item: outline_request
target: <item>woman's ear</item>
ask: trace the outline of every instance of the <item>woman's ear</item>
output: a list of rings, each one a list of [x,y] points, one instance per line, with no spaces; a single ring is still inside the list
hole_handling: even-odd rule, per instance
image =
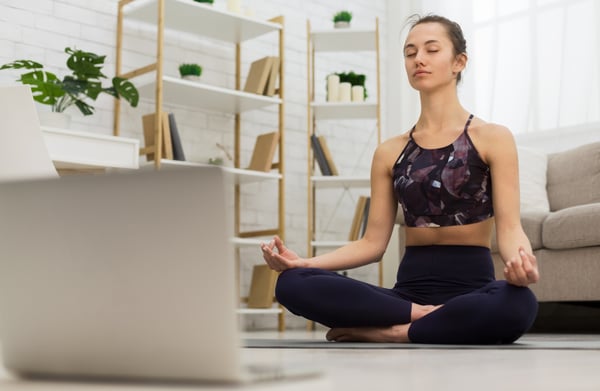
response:
[[[454,74],[457,74],[465,69],[468,59],[466,53],[461,53],[455,57],[455,59],[452,70]]]

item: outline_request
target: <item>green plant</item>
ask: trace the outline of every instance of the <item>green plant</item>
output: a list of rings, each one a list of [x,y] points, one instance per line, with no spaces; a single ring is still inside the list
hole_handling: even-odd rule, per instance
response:
[[[363,86],[364,90],[364,98],[366,99],[368,96],[367,90],[365,85],[366,79],[366,75],[362,74],[358,74],[352,71],[348,72],[334,73],[334,74],[338,75],[340,79],[340,83],[349,82],[353,86],[358,85]]]
[[[352,18],[352,13],[344,10],[345,11],[340,11],[336,13],[333,17],[333,22],[350,22]]]
[[[209,3],[211,4],[215,1],[213,0],[194,0],[194,1],[202,3]]]
[[[185,64],[180,64],[179,69],[180,74],[182,77],[188,75],[200,76],[202,73],[202,68],[200,65],[191,63],[189,64],[183,63]]]
[[[88,98],[95,101],[100,93],[106,93],[118,99],[123,98],[135,108],[138,104],[139,94],[135,86],[125,78],[117,77],[112,78],[112,87],[103,87],[100,80],[107,77],[101,72],[106,56],[99,56],[93,53],[75,50],[68,47],[64,50],[69,56],[66,63],[68,68],[72,71],[72,75],[67,75],[60,81],[55,74],[42,70],[44,65],[30,60],[19,60],[3,65],[0,69],[24,69],[32,71],[23,74],[17,81],[31,86],[34,100],[42,104],[51,105],[54,112],[63,112],[73,104],[85,115],[90,115],[94,113],[94,107],[83,100]]]

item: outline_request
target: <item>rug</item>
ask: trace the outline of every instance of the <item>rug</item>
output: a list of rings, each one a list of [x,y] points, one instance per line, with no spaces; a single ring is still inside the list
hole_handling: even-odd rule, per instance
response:
[[[323,340],[297,339],[278,339],[252,338],[244,339],[243,346],[247,348],[265,348],[304,349],[442,349],[446,350],[451,349],[486,349],[490,350],[499,349],[520,349],[543,350],[600,350],[600,337],[597,336],[584,339],[531,339],[523,338],[512,344],[504,345],[469,345],[423,344],[379,343],[353,342],[331,342]]]

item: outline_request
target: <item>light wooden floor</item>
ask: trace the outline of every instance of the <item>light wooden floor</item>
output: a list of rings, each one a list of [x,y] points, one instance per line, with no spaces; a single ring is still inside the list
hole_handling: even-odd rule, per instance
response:
[[[600,350],[548,350],[428,349],[332,349],[243,349],[243,359],[248,362],[262,364],[280,364],[291,367],[311,367],[320,369],[324,375],[318,377],[291,381],[277,381],[237,387],[209,386],[192,386],[84,383],[73,382],[53,383],[15,381],[0,372],[0,391],[89,390],[131,391],[139,390],[167,391],[192,389],[207,390],[241,389],[246,390],[318,391],[323,390],[363,391],[380,390],[459,390],[463,391],[478,390],[545,391],[600,390]],[[284,333],[268,332],[243,333],[245,338],[293,338],[323,339],[324,332],[288,331]],[[600,341],[600,335],[551,335],[531,334],[524,337],[523,341],[530,339],[570,339],[580,341]]]

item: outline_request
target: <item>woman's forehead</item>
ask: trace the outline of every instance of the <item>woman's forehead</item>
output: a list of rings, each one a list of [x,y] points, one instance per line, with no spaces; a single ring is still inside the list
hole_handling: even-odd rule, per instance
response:
[[[424,23],[418,24],[411,29],[407,37],[405,42],[405,46],[410,44],[413,45],[421,45],[431,41],[448,42],[450,41],[447,32],[445,28],[442,24],[435,22],[428,22]]]

